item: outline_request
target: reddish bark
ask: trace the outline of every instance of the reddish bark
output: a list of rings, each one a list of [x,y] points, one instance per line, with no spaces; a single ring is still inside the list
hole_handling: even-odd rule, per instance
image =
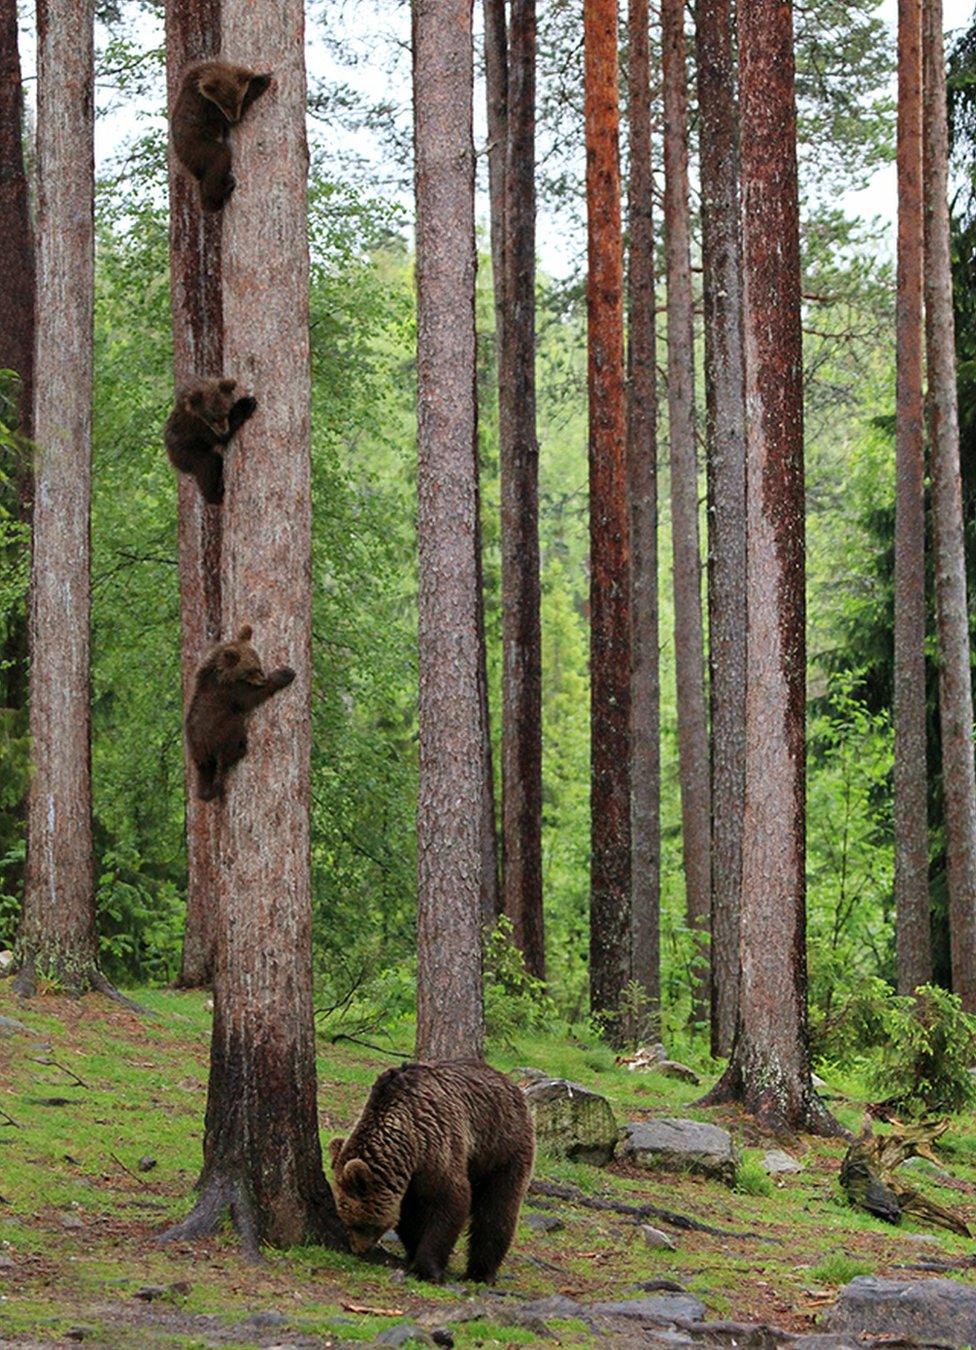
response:
[[[805,822],[805,712],[803,404],[799,232],[795,137],[794,71],[791,6],[779,0],[739,0],[738,30],[743,222],[744,306],[748,506],[748,683],[746,717],[746,772],[740,936],[741,972],[737,1029],[728,1071],[706,1101],[739,1100],[770,1128],[832,1132],[838,1129],[813,1092],[810,1074],[806,1006],[804,837]]]
[[[538,446],[536,433],[535,354],[535,0],[512,0],[510,20],[504,232],[504,318],[500,356],[500,434],[503,687],[502,752],[503,784],[503,908],[513,923],[516,942],[532,975],[543,979],[545,968],[541,840],[542,797],[540,577],[538,523]]]
[[[706,423],[709,511],[708,579],[712,796],[711,937],[711,1041],[713,1055],[729,1054],[735,1029],[739,973],[738,951],[744,793],[746,654],[746,484],[740,216],[737,121],[730,0],[697,0],[697,57],[705,355]]]
[[[198,188],[171,152],[169,171],[170,205],[170,254],[174,381],[176,389],[195,378],[222,376],[221,214],[200,211]],[[219,640],[221,627],[220,563],[221,545],[221,508],[205,504],[194,479],[182,474],[175,480],[179,498],[179,562],[181,609],[181,669],[184,707],[192,695],[196,669],[206,649]],[[213,976],[215,933],[214,912],[218,881],[220,813],[198,800],[193,766],[184,748],[184,769],[186,786],[187,908],[179,985],[196,988],[210,983]],[[171,109],[178,94],[185,65],[220,53],[220,0],[168,0],[166,7],[167,86]]]
[[[704,936],[709,926],[711,875],[711,798],[701,602],[701,573],[695,421],[693,296],[691,279],[687,123],[687,98],[683,0],[661,0],[663,76],[665,193],[664,205],[667,285],[668,383],[677,722],[687,920],[689,927]],[[692,970],[693,1019],[700,1022],[708,1018],[709,982],[707,954],[699,953]]]
[[[483,1036],[480,931],[483,715],[478,682],[477,478],[472,448],[476,431],[475,370],[475,264],[471,6],[463,0],[417,0],[413,12],[418,324],[418,492],[420,701],[420,776],[418,806],[418,971],[417,1054],[427,1059],[481,1054]]]
[[[628,112],[630,143],[628,202],[629,221],[627,463],[631,534],[630,592],[632,656],[631,674],[632,974],[647,994],[651,1014],[656,1016],[660,1003],[660,706],[657,511],[657,419],[654,196],[651,151],[651,107],[648,0],[629,0]]]
[[[228,1207],[249,1251],[260,1242],[279,1247],[313,1240],[343,1248],[345,1240],[322,1168],[316,1105],[315,1032],[312,999],[310,856],[311,555],[306,102],[303,8],[299,0],[254,8],[247,0],[224,0],[222,50],[227,59],[274,73],[274,84],[234,134],[236,189],[223,214],[224,363],[258,397],[258,411],[239,431],[226,461],[222,570],[225,632],[253,623],[256,643],[269,669],[286,662],[297,672],[293,686],[254,715],[248,727],[249,751],[233,773],[222,808],[214,1020],[200,1199],[192,1214],[168,1236],[187,1237],[208,1231]]]
[[[629,606],[630,534],[624,402],[623,265],[620,200],[617,13],[615,0],[584,0],[586,176],[588,240],[587,306],[588,310],[589,489],[590,534],[591,818],[590,992],[591,1010],[606,1017],[611,1037],[620,1037],[619,1010],[622,993],[631,976],[630,925],[631,896],[630,709],[631,643]]]
[[[36,975],[51,975],[76,992],[102,983],[97,971],[91,807],[89,644],[90,616],[90,515],[93,306],[93,12],[90,0],[40,0],[37,13],[38,75],[37,176],[38,193],[37,294],[33,429],[37,444],[30,610],[30,726],[32,754],[25,895],[17,946],[20,968],[18,992],[33,993]]]
[[[922,383],[922,319],[923,281],[921,0],[900,0],[898,46],[898,257],[896,331],[896,455],[894,665],[894,821],[898,991],[906,995],[932,978],[929,912],[926,748],[925,619],[924,429]]]
[[[969,1013],[976,1011],[976,778],[973,754],[973,712],[961,490],[949,220],[947,189],[948,144],[941,0],[923,0],[923,183],[925,256],[924,287],[928,390],[927,408],[931,462],[936,609],[939,658],[939,697],[953,990]]]

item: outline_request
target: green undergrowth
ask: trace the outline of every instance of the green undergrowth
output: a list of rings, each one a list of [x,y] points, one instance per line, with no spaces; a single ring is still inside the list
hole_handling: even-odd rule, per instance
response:
[[[721,1233],[679,1228],[652,1214],[646,1220],[668,1232],[677,1250],[651,1249],[630,1215],[550,1198],[530,1196],[510,1255],[493,1292],[456,1282],[438,1289],[404,1279],[402,1272],[318,1248],[269,1253],[263,1266],[247,1265],[229,1229],[207,1242],[160,1248],[154,1238],[190,1205],[201,1156],[211,1014],[207,995],[151,989],[135,993],[151,1015],[140,1017],[95,995],[75,1002],[48,993],[23,1006],[0,981],[0,1014],[24,1022],[29,1031],[0,1037],[0,1344],[53,1345],[81,1329],[90,1343],[108,1347],[205,1346],[213,1343],[215,1318],[228,1345],[257,1345],[253,1317],[270,1314],[283,1333],[369,1343],[385,1327],[408,1320],[430,1329],[445,1321],[459,1346],[529,1343],[537,1334],[506,1319],[506,1306],[559,1292],[585,1302],[638,1295],[649,1280],[672,1279],[703,1299],[712,1316],[772,1321],[790,1331],[811,1327],[835,1289],[857,1273],[902,1271],[933,1255],[959,1259],[973,1251],[972,1242],[941,1231],[926,1245],[849,1207],[836,1182],[845,1145],[838,1140],[764,1140],[747,1117],[693,1105],[719,1067],[685,1043],[680,1056],[702,1076],[702,1087],[616,1064],[613,1052],[589,1038],[531,1032],[489,1053],[499,1068],[531,1067],[584,1083],[608,1096],[619,1122],[668,1114],[711,1120],[732,1130],[742,1157],[735,1188],[688,1173],[641,1172],[620,1162],[603,1169],[539,1155],[536,1176],[592,1197],[682,1214]],[[412,1028],[405,1021],[386,1037],[368,1035],[372,1047],[338,1039],[323,1017],[319,1037],[319,1109],[323,1141],[348,1129],[377,1074],[411,1048]],[[939,1147],[951,1180],[921,1167],[911,1183],[976,1219],[976,1129],[971,1117],[960,1116]],[[867,1085],[839,1074],[829,1082],[830,1106],[849,1129],[861,1124]],[[804,1165],[800,1174],[769,1178],[760,1166],[763,1150],[773,1144],[789,1149]],[[586,1344],[592,1339],[582,1323],[550,1323],[560,1344]],[[556,1215],[563,1225],[554,1232],[535,1231],[526,1220],[539,1213]]]

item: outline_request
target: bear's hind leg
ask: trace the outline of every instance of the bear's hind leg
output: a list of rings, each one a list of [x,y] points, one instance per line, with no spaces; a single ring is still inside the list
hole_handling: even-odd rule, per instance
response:
[[[472,1203],[466,1278],[473,1281],[492,1282],[514,1238],[520,1206],[528,1180],[524,1166],[520,1161],[480,1179],[472,1186]]]
[[[410,1266],[411,1274],[433,1283],[442,1283],[450,1256],[470,1211],[470,1188],[465,1182],[437,1196],[427,1209],[427,1220]]]
[[[198,779],[198,796],[200,800],[209,801],[220,795],[216,780],[217,772],[217,760],[212,757],[197,765]]]
[[[194,473],[195,477],[204,500],[210,504],[220,504],[224,496],[223,464],[221,456],[209,450],[200,459]]]
[[[233,191],[236,183],[231,167],[231,151],[225,142],[208,143],[209,162],[200,180],[201,204],[206,211],[220,211]]]

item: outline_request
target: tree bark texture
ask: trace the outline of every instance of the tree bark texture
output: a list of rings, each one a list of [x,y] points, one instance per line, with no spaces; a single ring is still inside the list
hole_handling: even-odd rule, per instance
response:
[[[631,676],[632,976],[644,989],[652,1016],[656,1017],[660,1004],[660,696],[657,519],[657,418],[654,196],[651,137],[652,131],[648,0],[629,0],[628,114],[630,143],[628,202],[629,217],[627,462],[631,536],[630,594],[632,655]]]
[[[475,280],[472,17],[470,0],[414,0],[413,20],[418,326],[418,539],[419,546],[420,770],[418,809],[418,971],[417,1054],[424,1059],[480,1055],[483,1043],[480,932],[481,875],[482,709],[478,685],[477,558],[477,484],[472,449],[476,432],[475,369]]]
[[[201,212],[197,185],[176,160],[171,149],[169,166],[171,295],[175,389],[197,378],[222,377],[221,214]],[[181,474],[174,480],[179,500],[179,565],[181,608],[181,669],[184,708],[192,695],[196,670],[207,648],[219,640],[221,629],[220,561],[221,547],[221,507],[205,503],[193,478]],[[195,769],[184,746],[184,769],[186,788],[187,906],[179,984],[184,987],[208,986],[213,977],[215,946],[215,910],[218,882],[220,810],[197,799]],[[167,84],[170,109],[178,95],[182,73],[188,63],[220,54],[220,0],[168,0],[166,7]]]
[[[590,524],[591,830],[590,995],[592,1012],[605,1016],[611,1038],[620,1038],[620,999],[631,976],[631,871],[630,716],[631,641],[629,603],[630,581],[630,530],[624,401],[623,262],[620,201],[617,10],[615,0],[584,0],[586,182],[588,241],[587,307],[588,311],[589,499]]]
[[[316,1105],[315,1034],[312,999],[310,864],[310,719],[311,687],[310,380],[308,302],[306,91],[302,0],[255,7],[246,0],[223,0],[222,54],[227,60],[275,75],[273,84],[235,131],[235,192],[223,214],[224,363],[258,400],[258,410],[239,432],[226,462],[222,575],[225,633],[250,623],[266,669],[286,663],[297,671],[293,687],[250,719],[247,755],[234,770],[222,811],[214,1017],[200,1201],[191,1216],[169,1235],[183,1237],[207,1230],[228,1206],[249,1250],[261,1242],[280,1247],[313,1240],[341,1247],[346,1245],[322,1166]]]
[[[897,975],[899,994],[909,994],[932,978],[928,883],[925,640],[925,571],[923,363],[923,280],[921,0],[900,0],[898,38],[898,248],[896,328],[896,454],[894,664],[894,802]]]
[[[30,725],[32,755],[25,896],[18,941],[20,991],[32,993],[35,974],[50,975],[77,992],[98,983],[93,871],[90,732],[90,517],[93,314],[93,8],[90,0],[40,0],[37,11],[38,77],[37,161],[38,165],[37,308],[33,425],[37,444],[30,608]]]
[[[715,1056],[728,1056],[734,1038],[739,978],[738,941],[745,770],[746,629],[746,475],[740,213],[737,118],[730,0],[698,0],[696,23],[705,357],[707,478],[709,507],[708,578],[712,799],[711,912],[711,1045]]]
[[[536,0],[512,0],[510,17],[504,233],[504,318],[500,356],[500,435],[503,686],[502,751],[503,785],[503,906],[514,927],[515,938],[530,973],[541,980],[545,973],[541,830],[542,798],[540,572],[538,520],[538,445],[536,433],[535,350],[535,112]]]
[[[744,318],[748,503],[748,670],[745,808],[740,936],[741,973],[737,1030],[728,1071],[708,1100],[735,1098],[772,1128],[832,1131],[837,1128],[813,1092],[810,1075],[806,1007],[804,838],[805,824],[805,757],[804,507],[801,303],[791,6],[781,0],[739,0],[738,15],[743,222]]]
[[[928,381],[928,421],[931,464],[936,608],[939,660],[939,696],[953,989],[968,1012],[976,1011],[976,779],[973,752],[973,713],[960,470],[949,221],[947,189],[948,151],[945,72],[941,0],[923,0],[923,184],[925,256],[924,287]]]
[[[691,276],[688,166],[688,115],[683,0],[661,0],[663,76],[665,195],[664,203],[667,286],[668,384],[677,722],[687,922],[690,928],[704,937],[709,927],[711,875],[711,790],[704,671],[695,414],[693,297]],[[705,1021],[709,1014],[708,956],[700,951],[692,968],[693,1020]]]
[[[33,402],[35,266],[29,192],[24,160],[23,127],[23,91],[19,53],[16,0],[2,0],[0,7],[0,242],[0,368],[13,370],[21,377],[20,430],[29,437]],[[29,501],[30,478],[27,474],[27,497]]]

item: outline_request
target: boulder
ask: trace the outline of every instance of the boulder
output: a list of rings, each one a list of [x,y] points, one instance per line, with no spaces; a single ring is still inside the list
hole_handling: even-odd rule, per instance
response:
[[[694,1069],[680,1062],[666,1059],[658,1062],[652,1066],[655,1071],[665,1076],[697,1085],[701,1083],[700,1077]]]
[[[849,1332],[859,1335],[898,1335],[905,1339],[916,1338],[921,1344],[932,1343],[952,1347],[956,1350],[976,1344],[976,1288],[948,1279],[902,1280],[871,1276],[862,1276],[854,1279],[841,1290],[838,1302],[827,1314],[824,1327],[831,1332]]]
[[[561,1079],[546,1079],[531,1082],[522,1089],[534,1119],[537,1142],[541,1150],[551,1155],[602,1166],[613,1159],[618,1136],[618,1127],[610,1105],[606,1098],[580,1084]]]
[[[772,1175],[781,1174],[798,1173],[803,1170],[802,1164],[783,1150],[773,1149],[764,1152],[760,1165],[766,1173]]]
[[[729,1132],[714,1125],[686,1119],[661,1118],[626,1124],[617,1155],[642,1167],[692,1171],[716,1178],[728,1185],[734,1185],[738,1156]]]
[[[555,1232],[563,1230],[565,1226],[562,1220],[553,1214],[531,1213],[524,1220],[526,1226],[535,1232],[544,1233]]]
[[[704,1321],[705,1308],[701,1301],[692,1295],[671,1293],[632,1300],[598,1302],[589,1306],[587,1310],[591,1316],[634,1319],[659,1325]]]

